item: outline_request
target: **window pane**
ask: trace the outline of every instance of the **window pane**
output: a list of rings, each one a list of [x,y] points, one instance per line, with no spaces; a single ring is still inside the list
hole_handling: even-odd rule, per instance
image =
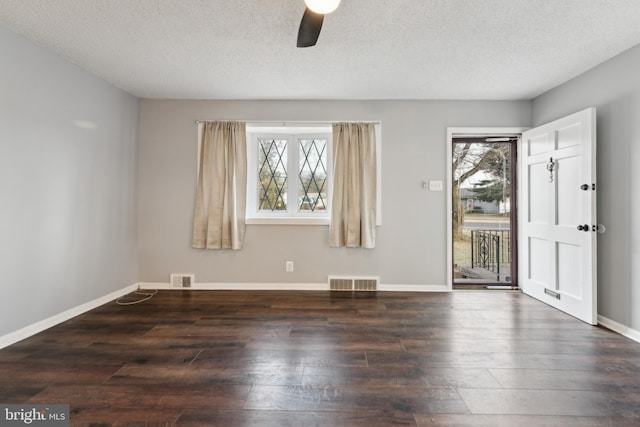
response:
[[[326,158],[327,139],[305,139],[300,141],[299,164],[299,177],[300,183],[298,193],[299,198],[298,203],[298,210],[301,212],[321,212],[326,211],[327,191],[327,181]]]
[[[287,140],[283,139],[259,138],[259,148],[258,165],[259,169],[258,178],[258,209],[264,211],[287,211]]]

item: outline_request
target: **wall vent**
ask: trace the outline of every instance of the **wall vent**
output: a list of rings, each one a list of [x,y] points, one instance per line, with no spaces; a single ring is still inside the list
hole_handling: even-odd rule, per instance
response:
[[[170,283],[172,288],[191,288],[193,284],[195,279],[193,274],[170,274]]]
[[[347,276],[329,276],[328,282],[329,282],[329,291],[377,291],[378,287],[379,279],[378,277],[369,277]]]

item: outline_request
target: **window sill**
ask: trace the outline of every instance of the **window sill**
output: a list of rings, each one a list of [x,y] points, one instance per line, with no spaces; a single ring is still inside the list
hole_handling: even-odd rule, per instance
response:
[[[326,226],[330,225],[330,218],[320,218],[298,217],[282,217],[280,218],[247,218],[245,221],[247,225],[303,225],[322,226]]]

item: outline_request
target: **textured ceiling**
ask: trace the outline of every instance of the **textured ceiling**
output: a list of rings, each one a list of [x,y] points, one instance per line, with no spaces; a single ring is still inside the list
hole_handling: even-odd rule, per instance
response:
[[[304,49],[295,48],[297,30],[304,8],[304,0],[0,0],[0,19],[5,26],[62,55],[70,61],[139,97],[196,99],[529,99],[640,43],[640,0],[344,0],[337,11],[327,16],[317,46]]]

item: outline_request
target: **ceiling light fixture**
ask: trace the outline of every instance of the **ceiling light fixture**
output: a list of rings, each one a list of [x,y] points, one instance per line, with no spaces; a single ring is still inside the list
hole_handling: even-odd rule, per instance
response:
[[[314,12],[321,14],[328,14],[336,10],[342,0],[305,0],[305,3],[308,8]]]

